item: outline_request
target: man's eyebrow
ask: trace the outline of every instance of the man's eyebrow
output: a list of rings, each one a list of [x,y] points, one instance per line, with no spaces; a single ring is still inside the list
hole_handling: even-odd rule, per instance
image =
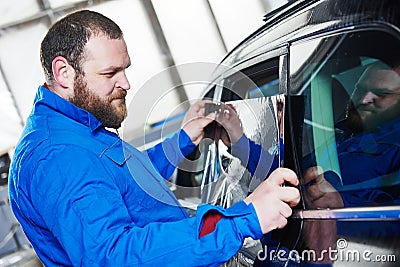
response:
[[[120,71],[126,69],[131,66],[131,63],[130,63],[125,66],[109,66],[105,68],[100,70],[99,73],[102,73],[116,71]]]
[[[374,88],[371,89],[373,90],[385,92],[392,92],[393,90],[386,87],[376,87]]]
[[[384,88],[371,88],[369,91],[375,94],[387,94],[396,95],[400,95],[400,92],[398,92],[392,89]]]

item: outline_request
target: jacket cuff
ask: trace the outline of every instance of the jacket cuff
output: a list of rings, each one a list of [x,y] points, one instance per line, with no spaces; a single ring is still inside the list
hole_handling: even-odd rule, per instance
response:
[[[178,143],[180,150],[184,156],[186,156],[191,153],[195,149],[196,145],[192,142],[188,134],[182,129],[178,132]]]
[[[222,214],[225,218],[233,220],[235,225],[237,229],[236,233],[243,238],[250,237],[256,240],[263,236],[256,212],[252,204],[247,205],[244,201],[240,201],[229,208],[225,209],[220,206],[216,206],[208,204],[204,204],[199,206],[196,213],[197,221],[197,236],[200,233],[202,226],[205,214],[210,211],[216,211]]]
[[[229,153],[230,153],[241,160],[241,162],[245,167],[248,164],[250,156],[251,145],[250,143],[251,141],[244,133],[239,140],[228,149]]]

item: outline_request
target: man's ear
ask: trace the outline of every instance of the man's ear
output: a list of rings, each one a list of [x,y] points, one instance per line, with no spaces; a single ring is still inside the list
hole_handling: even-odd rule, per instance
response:
[[[52,69],[55,81],[56,81],[58,85],[65,89],[69,88],[73,88],[73,84],[75,75],[75,72],[73,68],[64,57],[60,56],[57,56],[52,62]]]

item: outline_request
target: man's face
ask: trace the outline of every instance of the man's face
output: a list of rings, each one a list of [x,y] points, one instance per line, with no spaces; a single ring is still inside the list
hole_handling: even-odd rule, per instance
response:
[[[374,66],[367,69],[360,78],[356,86],[356,88],[352,96],[352,103],[350,103],[348,115],[350,122],[350,126],[355,128],[356,131],[371,130],[383,123],[396,118],[400,117],[400,76],[396,71],[388,69],[384,69]]]
[[[86,110],[93,114],[105,127],[115,128],[119,128],[127,113],[125,98],[130,85],[125,74],[125,69],[130,66],[130,58],[124,40],[112,40],[102,35],[97,37],[92,37],[88,42],[85,49],[86,52],[85,59],[82,65],[82,70],[83,74],[77,73],[75,77],[74,86],[74,96],[69,100],[77,106]]]

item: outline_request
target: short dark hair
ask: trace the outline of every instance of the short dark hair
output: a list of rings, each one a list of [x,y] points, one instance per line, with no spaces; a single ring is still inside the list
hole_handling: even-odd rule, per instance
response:
[[[89,39],[94,36],[104,35],[111,39],[123,39],[123,34],[119,26],[113,21],[100,13],[88,10],[80,10],[66,16],[55,23],[48,31],[41,44],[40,53],[40,58],[47,82],[53,81],[52,60],[58,56],[64,57],[68,62],[77,72],[81,72],[82,63],[85,56],[84,49]]]

